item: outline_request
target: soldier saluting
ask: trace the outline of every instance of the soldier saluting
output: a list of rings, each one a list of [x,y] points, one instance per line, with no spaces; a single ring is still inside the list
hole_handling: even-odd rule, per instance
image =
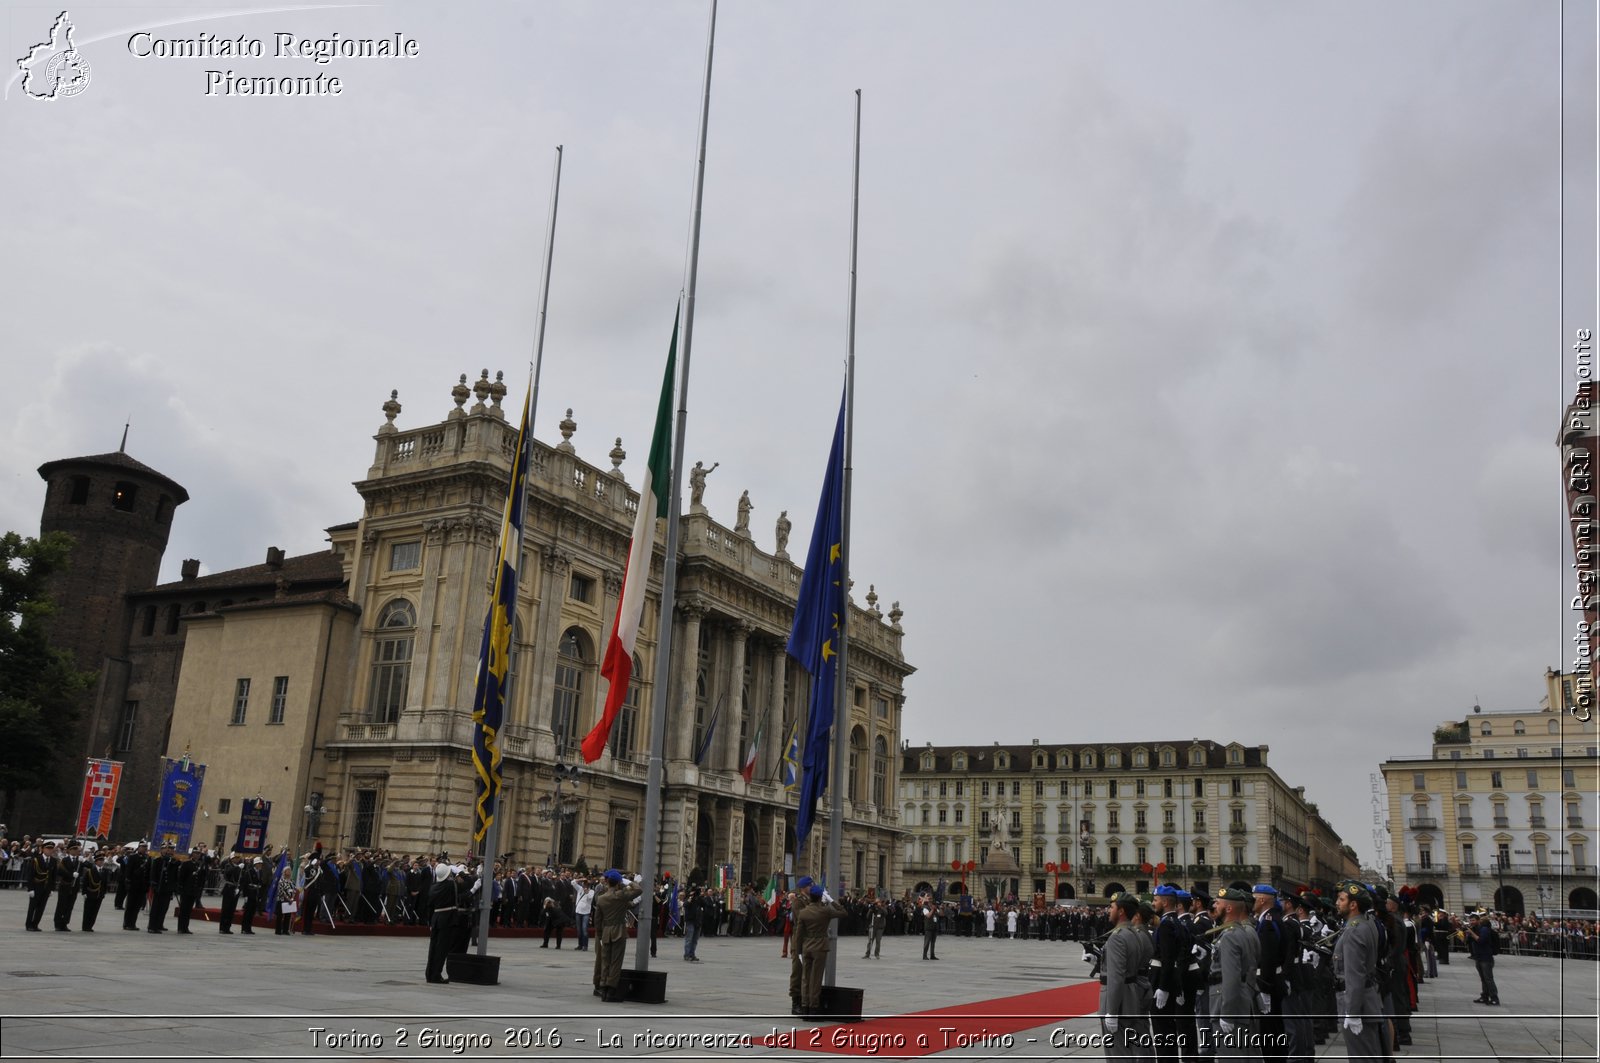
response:
[[[56,865],[55,842],[45,840],[24,863],[24,878],[30,891],[30,898],[25,919],[25,930],[39,932],[40,926],[54,880]]]
[[[81,929],[85,932],[93,932],[99,909],[108,890],[107,867],[105,860],[105,849],[96,849],[91,861],[84,864],[80,877],[83,900],[83,911]]]
[[[60,859],[54,871],[57,900],[53,918],[55,931],[70,932],[70,919],[79,893],[79,876],[81,868],[81,843],[74,839],[68,843],[66,855]]]

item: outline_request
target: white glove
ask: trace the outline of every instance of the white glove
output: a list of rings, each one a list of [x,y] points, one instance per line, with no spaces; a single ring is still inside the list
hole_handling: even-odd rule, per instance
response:
[[[1201,945],[1197,943],[1191,947],[1191,955],[1196,959],[1204,959],[1206,952],[1205,948]]]
[[[1271,1000],[1269,995],[1265,993],[1257,993],[1257,1000],[1261,1014],[1269,1014],[1271,1010]]]
[[[828,891],[824,889],[822,900],[825,903],[834,903],[834,899]]]
[[[1354,1035],[1360,1035],[1363,1028],[1363,1023],[1360,1018],[1351,1016],[1346,1018],[1343,1025]]]
[[[632,881],[635,885],[642,884],[643,880],[642,874],[635,874],[632,879]]]
[[[1118,1033],[1118,1019],[1113,1016],[1106,1016],[1103,1020],[1106,1032],[1112,1034]]]
[[[1235,1024],[1219,1018],[1216,1022],[1218,1029],[1225,1035],[1231,1035],[1235,1028]]]
[[[1176,999],[1177,1005],[1182,1006],[1185,1002],[1185,994],[1179,994]]]
[[[1165,989],[1157,989],[1154,994],[1154,1000],[1156,1008],[1166,1008],[1170,995]]]

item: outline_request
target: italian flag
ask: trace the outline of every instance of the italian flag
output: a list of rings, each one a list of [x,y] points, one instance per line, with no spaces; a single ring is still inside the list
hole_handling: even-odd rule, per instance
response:
[[[769,878],[767,888],[763,899],[767,912],[769,922],[776,916],[779,905],[779,895],[777,887],[777,874],[773,873]]]
[[[602,754],[628,691],[634,654],[645,599],[658,519],[669,517],[668,495],[671,464],[671,415],[678,323],[675,319],[648,462],[639,491],[640,495],[617,613],[600,672],[609,684],[603,715],[580,745],[585,762],[594,762]]]
[[[741,768],[742,777],[747,784],[752,782],[758,759],[758,751],[762,733],[762,727],[758,722],[758,727],[749,747],[745,760]]]

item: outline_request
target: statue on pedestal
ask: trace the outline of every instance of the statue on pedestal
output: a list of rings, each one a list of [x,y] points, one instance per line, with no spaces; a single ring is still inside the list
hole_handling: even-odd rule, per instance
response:
[[[744,490],[738,502],[738,512],[736,521],[735,532],[748,538],[750,536],[749,525],[750,516],[753,506],[749,498],[748,490]]]
[[[781,558],[787,558],[787,545],[792,525],[791,521],[787,517],[787,511],[785,510],[780,513],[776,523],[776,555]]]
[[[703,462],[697,461],[689,474],[691,493],[691,506],[693,511],[704,511],[703,498],[707,477],[720,463],[715,463],[708,469],[704,467]]]

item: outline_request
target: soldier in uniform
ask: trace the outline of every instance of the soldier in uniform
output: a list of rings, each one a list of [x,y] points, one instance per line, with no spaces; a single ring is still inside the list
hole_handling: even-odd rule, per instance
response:
[[[1337,913],[1346,920],[1335,944],[1334,963],[1337,1006],[1347,1056],[1352,1059],[1383,1059],[1385,1022],[1378,975],[1378,967],[1381,951],[1381,933],[1371,914],[1373,897],[1360,883],[1347,882],[1340,885],[1336,901]]]
[[[84,865],[80,878],[83,901],[83,911],[80,927],[85,932],[93,932],[98,913],[108,888],[107,869],[104,849],[97,849],[92,859]]]
[[[59,860],[54,872],[57,899],[53,919],[55,931],[70,931],[70,920],[79,892],[79,878],[82,866],[80,841],[72,840],[66,846],[66,855]]]
[[[242,856],[235,850],[230,853],[229,859],[222,867],[221,915],[219,925],[219,934],[231,934],[237,911],[240,885],[243,872]]]
[[[621,871],[610,868],[604,875],[608,888],[593,902],[594,914],[600,926],[597,961],[601,964],[600,989],[602,1002],[619,1002],[623,999],[620,990],[621,971],[627,944],[627,914],[634,902],[642,893],[642,877],[636,876],[631,884],[626,882]]]
[[[791,963],[789,986],[792,1015],[803,1015],[803,981],[804,967],[801,952],[797,946],[798,940],[794,935],[798,933],[798,919],[810,900],[809,889],[813,881],[808,875],[796,882],[796,889],[790,894],[791,908],[791,932],[788,947]]]
[[[936,942],[940,931],[939,922],[940,913],[938,905],[930,896],[924,895],[921,907],[923,939],[922,959],[927,960],[938,960],[936,953]]]
[[[151,862],[145,841],[140,841],[133,852],[123,858],[120,889],[125,891],[123,909],[124,914],[123,929],[128,930],[137,930],[137,919],[140,912],[145,906],[148,898],[150,880]]]
[[[1211,915],[1212,899],[1206,892],[1198,888],[1190,892],[1190,910],[1187,916],[1191,932],[1198,954],[1192,953],[1194,962],[1190,969],[1188,983],[1192,987],[1196,1025],[1195,1057],[1207,1057],[1213,1055],[1213,1037],[1210,1019],[1211,1003],[1210,983],[1213,943],[1211,932],[1216,924]]]
[[[1151,967],[1154,997],[1151,1019],[1153,1032],[1158,1036],[1155,1055],[1159,1058],[1186,1059],[1192,1056],[1196,1045],[1195,1007],[1188,975],[1190,965],[1194,962],[1192,928],[1179,915],[1188,899],[1188,894],[1169,884],[1157,886],[1152,903],[1159,917],[1154,929]]]
[[[1269,884],[1259,884],[1252,889],[1255,926],[1260,943],[1258,985],[1260,1014],[1258,1028],[1262,1035],[1261,1055],[1265,1060],[1278,1061],[1285,1057],[1285,1037],[1283,1020],[1285,963],[1289,953],[1281,926],[1282,915],[1278,903],[1278,890]]]
[[[45,840],[24,862],[24,881],[30,891],[30,898],[25,918],[25,930],[40,932],[40,926],[55,878],[56,863],[55,842]]]
[[[190,934],[189,924],[194,908],[199,903],[208,862],[203,845],[191,849],[187,860],[181,862],[178,868],[178,890],[177,933]]]
[[[1107,1046],[1107,1057],[1135,1059],[1141,1056],[1140,1040],[1148,1031],[1148,970],[1153,948],[1150,936],[1136,927],[1133,922],[1139,911],[1139,900],[1134,894],[1122,893],[1114,897],[1111,913],[1114,928],[1103,946],[1100,1004],[1100,1014],[1104,1031],[1114,1039]]]
[[[1295,893],[1282,893],[1280,898],[1284,911],[1282,931],[1291,953],[1287,970],[1288,992],[1284,1000],[1283,1025],[1288,1040],[1287,1057],[1289,1063],[1309,1063],[1314,1058],[1316,1045],[1313,1035],[1311,1016],[1316,1010],[1314,1002],[1316,954],[1308,949],[1312,939],[1306,901]]]
[[[1214,913],[1226,925],[1215,941],[1212,981],[1216,989],[1212,1001],[1212,1023],[1216,1037],[1216,1056],[1225,1058],[1260,1059],[1256,1045],[1258,996],[1259,938],[1249,920],[1249,911],[1253,904],[1252,895],[1237,887],[1230,887],[1219,892]]]
[[[253,922],[260,908],[265,884],[263,879],[264,865],[261,857],[257,856],[240,867],[239,890],[243,903],[240,924],[240,934],[245,935],[253,935]]]
[[[168,842],[163,845],[161,853],[150,865],[150,883],[153,896],[147,927],[149,934],[166,932],[165,919],[179,885],[178,868],[174,843]]]
[[[435,884],[430,895],[431,924],[428,956],[425,971],[426,982],[434,984],[445,984],[449,980],[444,977],[445,960],[455,943],[458,917],[461,901],[459,886],[446,863],[440,862],[434,869]]]
[[[796,919],[794,948],[801,955],[803,966],[801,997],[802,1016],[820,1015],[820,996],[824,970],[831,947],[828,932],[830,921],[848,914],[844,907],[828,898],[822,887],[814,884],[809,888],[809,901]]]

